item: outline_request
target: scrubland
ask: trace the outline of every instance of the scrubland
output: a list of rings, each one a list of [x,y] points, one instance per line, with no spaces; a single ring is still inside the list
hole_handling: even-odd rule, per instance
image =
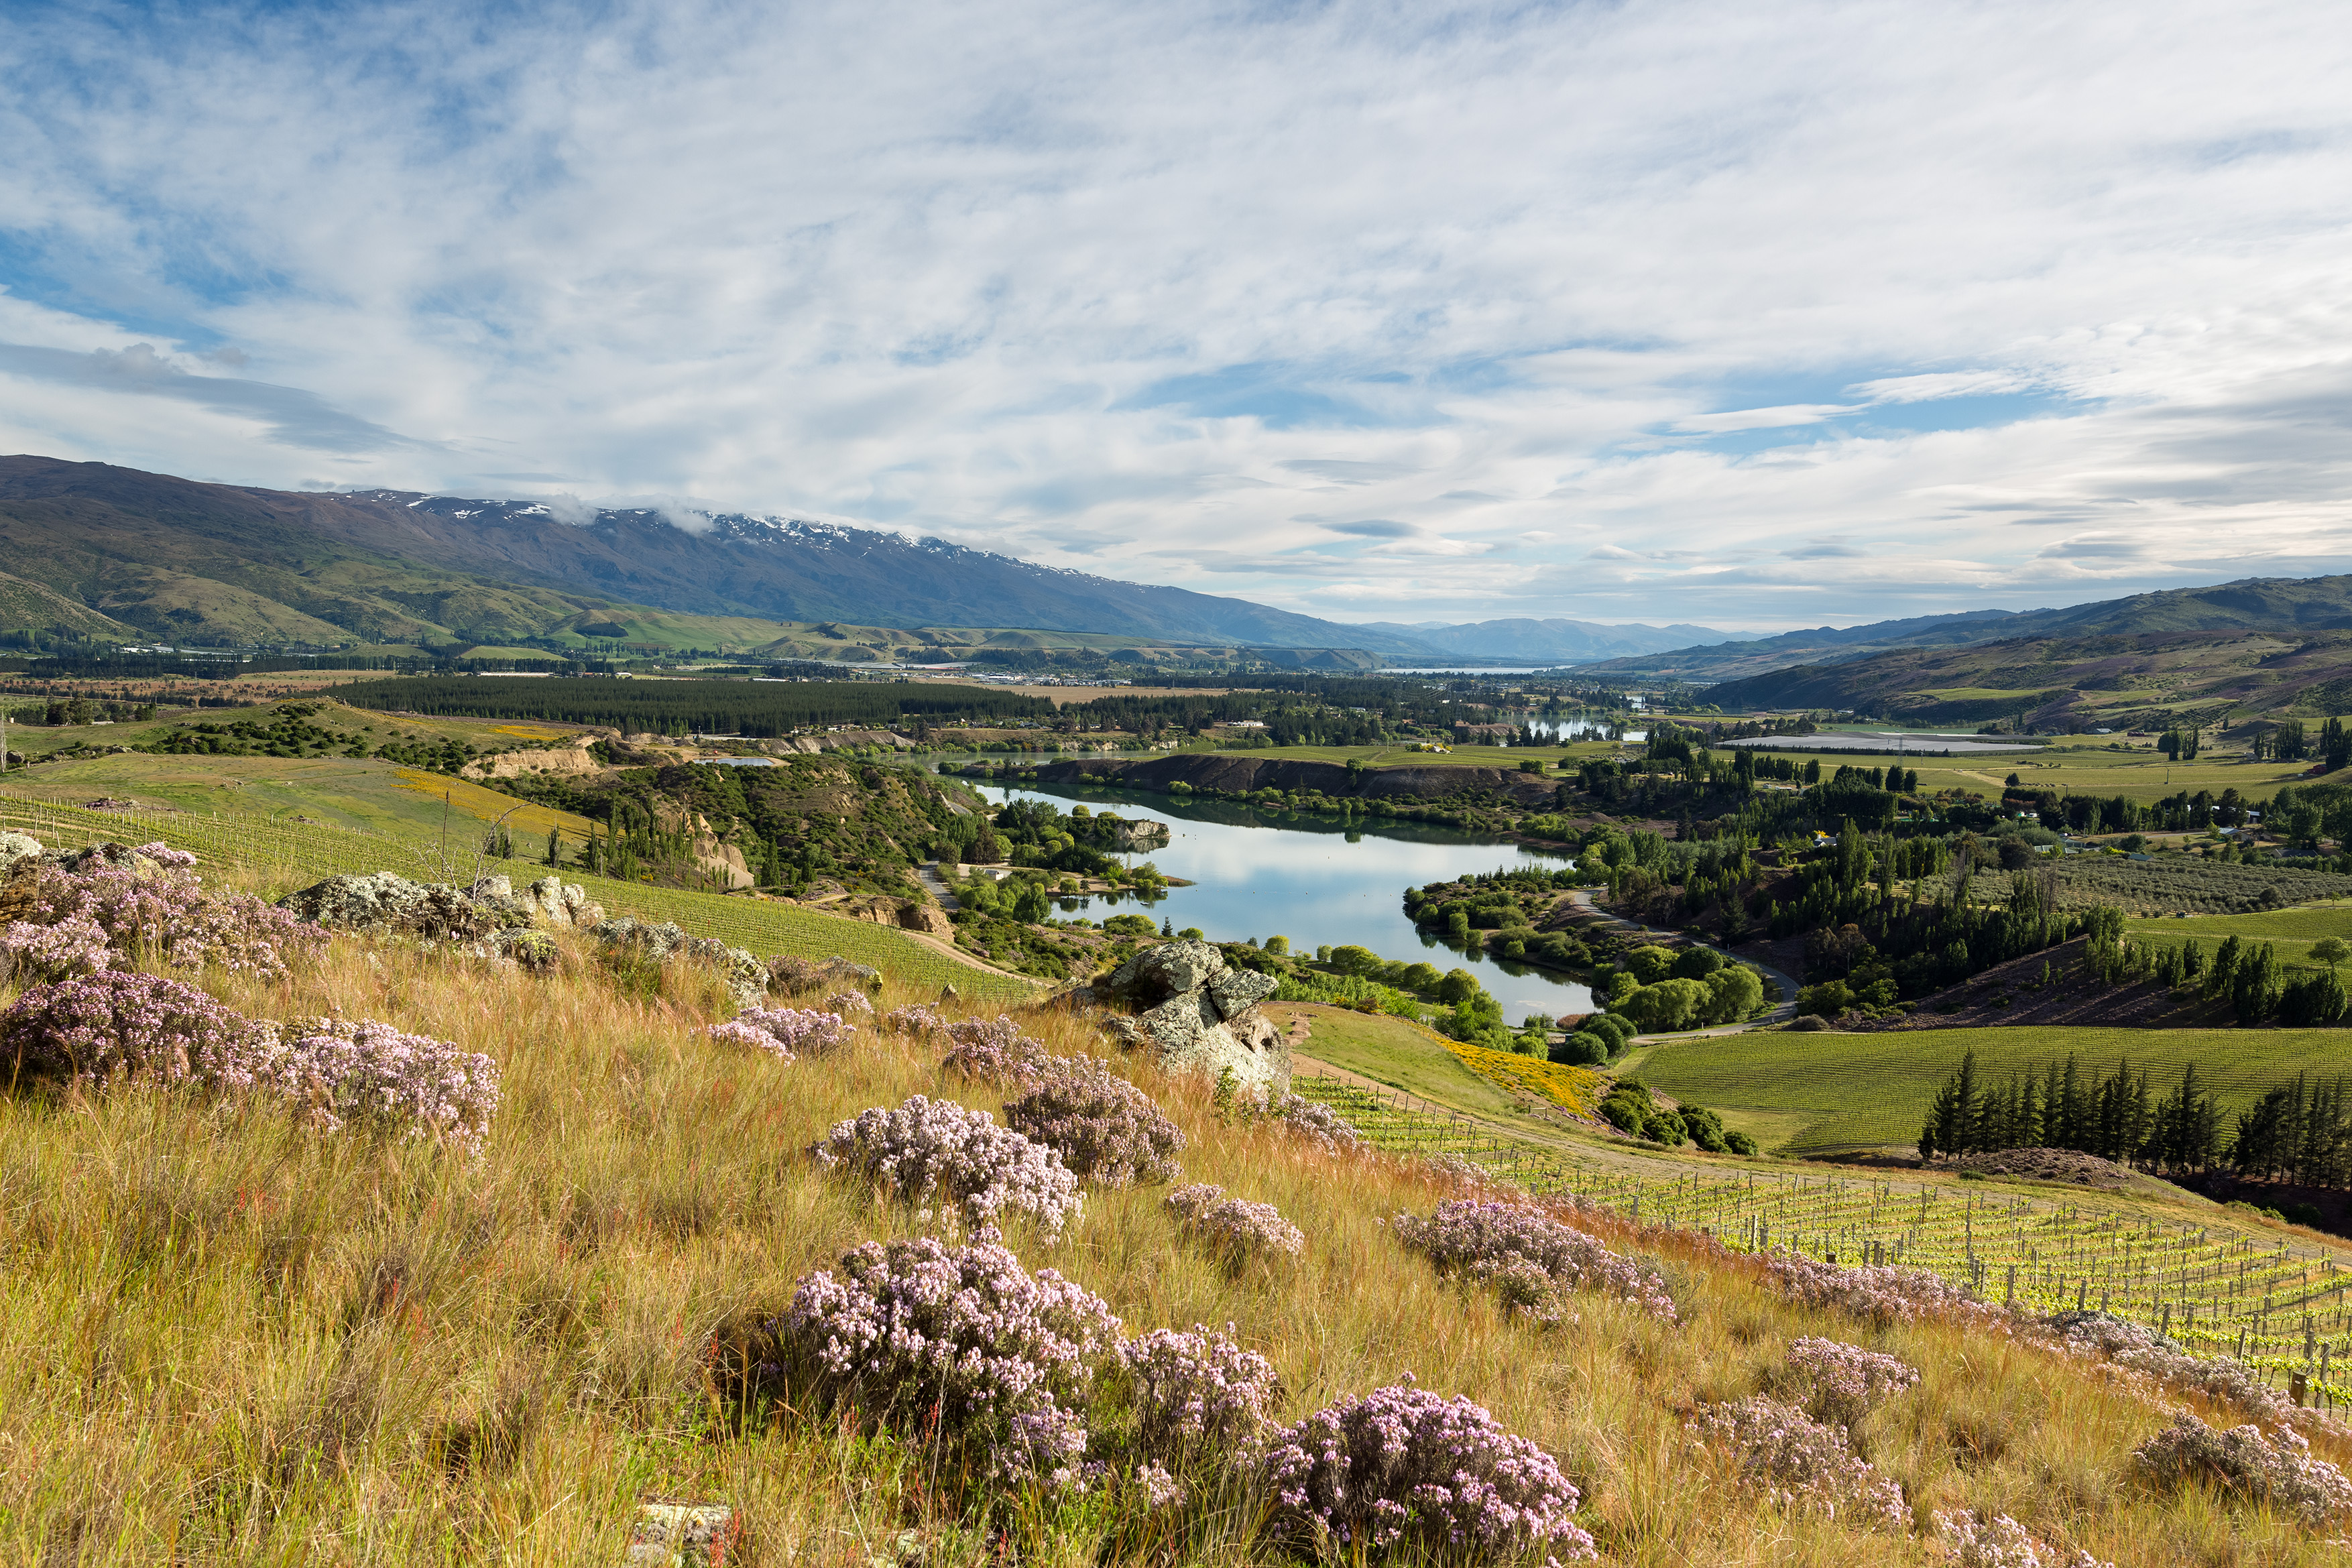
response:
[[[736,1373],[803,1277],[863,1241],[936,1231],[942,1219],[826,1174],[807,1153],[836,1121],[923,1092],[997,1112],[997,1092],[942,1071],[937,1043],[861,1026],[847,1050],[787,1063],[701,1032],[729,1013],[722,988],[692,974],[611,976],[576,949],[548,975],[342,937],[280,979],[210,973],[205,987],[247,1015],[373,1017],[496,1058],[504,1098],[482,1155],[363,1133],[310,1133],[265,1103],[209,1102],[187,1091],[17,1082],[0,1108],[0,1558],[23,1563],[597,1563],[619,1562],[635,1506],[645,1500],[730,1502],[745,1531],[729,1563],[1265,1562],[1283,1558],[1267,1498],[1242,1482],[1199,1489],[1188,1508],[1147,1515],[1129,1492],[1053,1493],[995,1483],[910,1430],[879,1430],[783,1387],[748,1388]],[[1184,1131],[1183,1177],[1273,1206],[1306,1236],[1302,1254],[1241,1267],[1185,1239],[1160,1186],[1095,1191],[1057,1242],[1016,1221],[1003,1238],[1030,1269],[1054,1268],[1107,1300],[1129,1333],[1222,1324],[1279,1371],[1286,1422],[1401,1378],[1474,1400],[1553,1455],[1584,1494],[1580,1519],[1607,1562],[1644,1564],[1945,1563],[1937,1510],[2000,1512],[2104,1562],[2281,1564],[2336,1560],[2329,1530],[2205,1488],[2160,1489],[2132,1457],[2182,1406],[2231,1427],[2242,1415],[1988,1326],[1927,1318],[1885,1326],[1785,1300],[1760,1266],[1700,1238],[1586,1213],[1573,1222],[1660,1270],[1675,1294],[1675,1321],[1591,1293],[1573,1296],[1570,1319],[1543,1328],[1402,1246],[1389,1221],[1460,1194],[1444,1171],[1383,1155],[1329,1154],[1265,1119],[1227,1119],[1205,1082],[1163,1078],[1129,1058],[1119,1065]],[[1854,1426],[1855,1448],[1903,1489],[1908,1529],[1772,1503],[1685,1429],[1700,1405],[1757,1394],[1813,1334],[1893,1354],[1922,1375]],[[1107,1050],[1082,1016],[1036,1009],[1018,1021],[1055,1052]],[[2319,1432],[2318,1453],[2352,1459],[2352,1440]],[[933,998],[886,985],[882,1007]]]

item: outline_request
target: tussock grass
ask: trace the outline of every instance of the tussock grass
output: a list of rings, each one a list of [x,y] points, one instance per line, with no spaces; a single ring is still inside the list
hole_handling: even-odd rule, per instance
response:
[[[934,1047],[864,1031],[847,1052],[787,1066],[695,1033],[721,1014],[719,988],[690,977],[625,992],[579,955],[549,977],[339,937],[325,957],[277,984],[213,977],[223,999],[251,1013],[372,1015],[497,1057],[507,1100],[478,1162],[419,1145],[301,1134],[275,1113],[137,1089],[89,1093],[20,1086],[0,1102],[0,1554],[9,1563],[600,1563],[616,1561],[639,1500],[728,1500],[742,1511],[746,1563],[895,1562],[901,1531],[928,1540],[930,1562],[1267,1561],[1259,1505],[1239,1493],[1181,1541],[1091,1504],[1009,1503],[1011,1536],[993,1542],[971,1527],[963,1493],[918,1450],[781,1406],[737,1403],[724,1374],[729,1347],[789,1301],[796,1279],[862,1240],[916,1233],[912,1210],[824,1176],[803,1154],[834,1121],[920,1091],[1001,1111],[993,1092],[940,1074]],[[1178,1238],[1160,1186],[1097,1193],[1057,1247],[1016,1224],[1006,1239],[1031,1267],[1055,1266],[1107,1298],[1130,1330],[1228,1322],[1283,1375],[1288,1419],[1410,1372],[1437,1392],[1467,1395],[1553,1452],[1586,1493],[1585,1518],[1611,1560],[1629,1563],[1885,1563],[1939,1560],[1932,1542],[1762,1509],[1681,1431],[1690,1402],[1756,1392],[1793,1337],[1817,1333],[1887,1351],[1923,1369],[1922,1386],[1864,1420],[1855,1437],[1917,1506],[1996,1508],[2119,1562],[2316,1563],[2332,1549],[2268,1511],[2155,1497],[2132,1479],[2129,1449],[2166,1422],[2155,1401],[2066,1358],[1941,1322],[1877,1330],[1792,1308],[1763,1288],[1758,1266],[1695,1239],[1600,1227],[1613,1243],[1653,1254],[1683,1295],[1681,1326],[1588,1296],[1564,1330],[1527,1330],[1396,1244],[1382,1220],[1446,1195],[1424,1167],[1375,1157],[1333,1160],[1271,1126],[1223,1124],[1205,1084],[1127,1065],[1187,1134],[1186,1176],[1277,1207],[1308,1239],[1298,1262],[1233,1271]],[[1056,1050],[1101,1049],[1083,1019],[1041,1010],[1024,1023]]]

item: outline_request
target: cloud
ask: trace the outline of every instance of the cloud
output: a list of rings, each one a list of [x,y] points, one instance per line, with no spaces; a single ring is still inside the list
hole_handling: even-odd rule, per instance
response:
[[[1385,539],[1412,538],[1421,531],[1412,524],[1380,517],[1349,522],[1324,523],[1324,527],[1333,532],[1360,538]]]
[[[310,392],[287,386],[189,373],[142,341],[119,350],[101,349],[82,352],[29,344],[0,341],[0,371],[26,381],[51,383],[105,393],[169,399],[259,425],[265,439],[284,445],[337,453],[410,452],[429,445],[342,412]]]
[[[2271,0],[2226,28],[2191,0],[2148,0],[2126,28],[2099,9],[1671,0],[1648,7],[1137,7],[1099,0],[1017,0],[985,16],[933,0],[748,8],[711,0],[617,0],[587,12],[404,3],[223,27],[212,8],[94,9],[35,0],[1,29],[0,446],[246,482],[523,493],[571,516],[598,496],[635,497],[689,528],[718,509],[812,516],[971,541],[1053,563],[1400,621],[1525,614],[1747,626],[1851,622],[2057,591],[2086,596],[2352,561],[2352,225],[2344,30],[2332,7]]]

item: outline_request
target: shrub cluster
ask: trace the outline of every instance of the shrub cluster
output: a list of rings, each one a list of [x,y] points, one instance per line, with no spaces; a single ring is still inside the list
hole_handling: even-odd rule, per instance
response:
[[[862,991],[847,990],[829,995],[821,1005],[823,1009],[847,1022],[874,1019],[877,1011],[872,1002]]]
[[[194,856],[154,843],[130,850],[110,845],[38,866],[26,918],[11,924],[0,939],[21,977],[37,982],[130,967],[142,957],[155,957],[175,967],[198,968],[211,965],[270,979],[286,974],[288,957],[324,945],[326,933],[249,895],[208,894],[190,871]]]
[[[1269,1113],[1289,1131],[1314,1144],[1324,1155],[1358,1155],[1370,1146],[1355,1129],[1328,1106],[1292,1094],[1286,1094],[1269,1103]]]
[[[111,969],[27,989],[0,1018],[0,1059],[26,1076],[68,1076],[94,1083],[121,1079],[172,1085],[187,1084],[226,1094],[266,1093],[286,1102],[307,1124],[331,1133],[355,1123],[386,1134],[444,1139],[478,1154],[499,1101],[499,1071],[491,1058],[371,1020],[322,1019],[282,1025],[243,1018],[196,988],[166,977]]]
[[[1533,1443],[1504,1430],[1488,1412],[1465,1398],[1447,1399],[1412,1385],[1410,1379],[1364,1396],[1343,1398],[1274,1437],[1262,1473],[1279,1507],[1276,1526],[1318,1551],[1402,1557],[1510,1556],[1547,1548],[1556,1558],[1586,1559],[1597,1556],[1592,1538],[1572,1520],[1580,1496],[1551,1457]]]
[[[1108,1186],[1171,1180],[1180,1171],[1175,1156],[1186,1142],[1181,1132],[1144,1092],[1096,1058],[1053,1056],[1040,1060],[1023,1093],[1005,1103],[1005,1124],[1018,1133],[1055,1151],[1076,1176]]]
[[[2159,1484],[2173,1487],[2200,1478],[2248,1500],[2265,1501],[2315,1526],[2352,1509],[2352,1483],[2335,1464],[2310,1458],[2308,1441],[2291,1428],[2280,1427],[2274,1438],[2266,1437],[2258,1426],[2245,1425],[2222,1433],[2186,1411],[2134,1451],[2137,1463]]]
[[[976,1450],[997,1476],[1068,1486],[1087,1477],[1079,1466],[1088,1437],[1083,1408],[1098,1363],[1118,1337],[1119,1322],[1101,1300],[1048,1269],[1031,1276],[1011,1251],[989,1240],[951,1249],[931,1238],[862,1245],[841,1258],[838,1274],[820,1270],[802,1279],[789,1310],[773,1328],[777,1338],[813,1376],[818,1396],[837,1406],[853,1405],[870,1417],[900,1414],[934,1426],[940,1441]]]
[[[853,1030],[842,1017],[834,1012],[811,1009],[747,1009],[731,1020],[712,1026],[706,1031],[710,1040],[765,1051],[788,1064],[803,1054],[820,1056],[830,1054],[850,1042]]]
[[[256,1081],[285,1097],[310,1124],[331,1134],[352,1123],[409,1138],[437,1137],[478,1155],[500,1100],[499,1071],[493,1059],[428,1037],[405,1033],[387,1024],[363,1019],[322,1019],[277,1029],[263,1026],[257,1038]]]
[[[1118,1346],[1118,1363],[1129,1381],[1136,1421],[1135,1449],[1150,1469],[1170,1480],[1168,1466],[1184,1473],[1253,1462],[1265,1445],[1283,1390],[1271,1362],[1230,1339],[1234,1325],[1222,1334],[1197,1323],[1190,1333],[1159,1329]]]
[[[1556,1322],[1569,1317],[1564,1294],[1572,1290],[1592,1291],[1626,1301],[1670,1322],[1677,1320],[1677,1309],[1664,1278],[1537,1207],[1500,1200],[1454,1199],[1442,1202],[1427,1218],[1402,1213],[1391,1222],[1395,1234],[1408,1246],[1426,1254],[1442,1275],[1461,1275],[1497,1289],[1511,1311],[1528,1312],[1540,1322]]]
[[[951,1044],[942,1060],[943,1066],[974,1081],[999,1085],[1011,1094],[1033,1085],[1039,1064],[1048,1053],[1042,1042],[1023,1032],[1009,1016],[1000,1015],[994,1021],[967,1020],[949,1025],[944,1032]]]
[[[1028,1213],[1049,1236],[1057,1237],[1084,1203],[1077,1179],[1052,1150],[998,1124],[985,1113],[917,1094],[895,1109],[874,1108],[835,1124],[815,1153],[820,1162],[841,1174],[868,1179],[910,1203],[928,1204],[935,1199],[956,1204],[973,1226],[991,1231],[1005,1212]]]
[[[949,1020],[931,1007],[918,1004],[900,1007],[882,1016],[881,1025],[892,1033],[911,1036],[919,1039],[947,1038],[950,1026]]]
[[[1220,1187],[1206,1183],[1180,1187],[1166,1197],[1166,1207],[1175,1215],[1180,1232],[1237,1268],[1256,1258],[1296,1257],[1304,1249],[1304,1235],[1270,1204],[1226,1197]]]
[[[1850,1427],[1882,1402],[1918,1383],[1919,1372],[1895,1357],[1824,1338],[1802,1337],[1791,1343],[1781,1381],[1783,1387],[1814,1418],[1826,1424]]]
[[[2078,1550],[2069,1558],[2061,1549],[2035,1537],[2015,1520],[2004,1514],[1983,1518],[1968,1509],[1951,1513],[1937,1512],[1934,1517],[1952,1568],[2114,1568],[2113,1564],[2101,1563],[2086,1551]]]
[[[2095,1354],[2138,1373],[2168,1388],[2223,1400],[2276,1423],[2291,1419],[2294,1406],[2279,1391],[2263,1382],[2258,1371],[2231,1357],[2197,1357],[2170,1339],[2147,1327],[2094,1311],[2063,1312],[2041,1321],[2037,1330],[2074,1354]]]
[[[1688,1428],[1695,1436],[1724,1449],[1745,1482],[1784,1509],[1817,1509],[1833,1517],[1843,1512],[1865,1523],[1902,1529],[1910,1523],[1900,1485],[1854,1454],[1844,1428],[1814,1421],[1798,1408],[1761,1395],[1738,1401],[1701,1406]]]
[[[1997,1319],[2000,1312],[1928,1270],[1894,1266],[1843,1267],[1794,1255],[1774,1257],[1767,1266],[1767,1279],[1787,1297],[1808,1306],[1838,1310],[1878,1324],[1910,1321],[1924,1313],[1945,1313],[1982,1321]]]

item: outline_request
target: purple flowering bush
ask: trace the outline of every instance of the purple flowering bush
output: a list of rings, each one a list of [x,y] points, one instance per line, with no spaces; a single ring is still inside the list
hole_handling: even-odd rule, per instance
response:
[[[876,1018],[876,1009],[872,1002],[862,991],[845,990],[827,997],[821,1005],[824,1009],[836,1016],[844,1021],[852,1024]]]
[[[1129,1382],[1136,1420],[1137,1453],[1165,1477],[1171,1465],[1181,1473],[1242,1464],[1254,1459],[1274,1426],[1273,1412],[1282,1397],[1279,1379],[1270,1362],[1230,1339],[1232,1324],[1221,1334],[1197,1323],[1190,1332],[1158,1330],[1119,1344],[1118,1361]]]
[[[399,1137],[442,1140],[478,1155],[500,1100],[500,1074],[494,1059],[429,1037],[405,1033],[388,1024],[364,1019],[322,1019],[257,1032],[251,1055],[254,1084],[285,1097],[307,1124],[329,1134],[354,1124]]]
[[[946,1039],[950,1029],[950,1021],[930,1006],[917,1004],[896,1009],[882,1016],[881,1025],[894,1034],[911,1036],[919,1039]]]
[[[2029,1331],[2052,1341],[2069,1354],[2098,1356],[2167,1387],[2233,1403],[2242,1410],[2276,1424],[2294,1419],[2296,1408],[2281,1391],[2264,1383],[2259,1371],[2228,1356],[2200,1357],[2188,1353],[2178,1343],[2147,1327],[2094,1311],[2060,1312],[2031,1325]]]
[[[1109,1186],[1167,1181],[1179,1173],[1175,1155],[1184,1145],[1184,1135],[1143,1092],[1096,1058],[1051,1056],[1040,1061],[1024,1092],[1005,1103],[1004,1123],[1016,1132],[1055,1151],[1076,1176]]]
[[[1357,1131],[1328,1106],[1292,1094],[1286,1094],[1269,1103],[1268,1113],[1290,1132],[1309,1142],[1326,1155],[1351,1155],[1366,1151],[1370,1146]]]
[[[156,956],[175,967],[199,968],[210,964],[270,979],[286,974],[288,957],[315,950],[328,940],[325,933],[250,895],[207,894],[189,871],[194,857],[157,843],[125,851],[115,845],[87,852],[67,862],[46,862],[37,872],[28,926],[58,926],[79,921],[101,931],[113,956],[105,967],[127,967],[143,955]],[[15,938],[20,949],[32,939]]]
[[[1067,1218],[1078,1212],[1084,1200],[1076,1177],[1052,1150],[998,1124],[985,1113],[917,1094],[895,1109],[875,1108],[835,1124],[816,1152],[819,1162],[842,1175],[867,1179],[911,1203],[927,1204],[936,1200],[956,1204],[974,1227],[990,1229],[1007,1212],[1029,1214],[1050,1237],[1058,1237]]]
[[[927,1238],[860,1246],[841,1258],[838,1272],[819,1270],[803,1278],[776,1331],[781,1343],[813,1373],[820,1396],[878,1418],[932,1427],[937,1442],[975,1449],[995,1475],[1068,1485],[1086,1477],[1079,1462],[1088,1437],[1084,1412],[1098,1364],[1115,1343],[1121,1325],[1101,1300],[1048,1269],[1030,1275],[1010,1250],[988,1241],[953,1248]]]
[[[1694,1436],[1723,1449],[1744,1482],[1783,1508],[1817,1510],[1833,1518],[1841,1514],[1866,1524],[1907,1529],[1910,1515],[1899,1485],[1854,1454],[1844,1428],[1816,1422],[1795,1406],[1758,1395],[1738,1402],[1702,1405],[1687,1428]]]
[[[1344,1398],[1274,1437],[1260,1470],[1279,1508],[1275,1526],[1308,1544],[1387,1555],[1504,1559],[1544,1549],[1558,1558],[1596,1557],[1592,1538],[1572,1519],[1580,1496],[1549,1455],[1529,1440],[1505,1431],[1488,1412],[1465,1398],[1447,1399],[1412,1385],[1409,1379],[1367,1395]]]
[[[108,969],[82,977],[32,987],[0,1014],[0,1051],[16,1072],[28,1077],[63,1075],[92,1082],[120,1077],[168,1083],[218,1082],[236,1087],[250,1082],[252,1024],[211,996],[184,982],[132,971]]]
[[[26,984],[48,983],[93,974],[115,967],[118,957],[107,931],[94,921],[77,915],[47,925],[22,921],[11,922],[0,933],[0,957],[9,977]]]
[[[1296,1258],[1304,1249],[1304,1235],[1270,1204],[1228,1197],[1216,1185],[1198,1184],[1180,1187],[1169,1195],[1164,1205],[1175,1217],[1181,1233],[1237,1269],[1252,1260]]]
[[[354,1124],[380,1132],[447,1141],[478,1155],[499,1101],[499,1073],[493,1059],[371,1020],[323,1019],[282,1025],[245,1019],[207,994],[178,980],[131,971],[108,971],[31,988],[0,1015],[0,1059],[26,1076],[68,1076],[95,1084],[118,1078],[200,1088],[229,1095],[265,1094],[283,1100],[304,1124],[331,1134]]]
[[[2079,1549],[2070,1557],[2062,1550],[2036,1537],[2008,1514],[1982,1517],[1971,1511],[1960,1510],[1951,1513],[1937,1512],[1934,1519],[1952,1568],[2114,1568]]]
[[[1807,1306],[1841,1311],[1879,1325],[1910,1321],[1926,1312],[1989,1322],[2000,1314],[1962,1289],[1927,1270],[1892,1266],[1846,1268],[1797,1256],[1775,1256],[1767,1266],[1767,1279],[1786,1296]]]
[[[1831,1425],[1852,1426],[1878,1405],[1918,1383],[1919,1372],[1895,1357],[1824,1338],[1803,1337],[1791,1342],[1780,1387],[1817,1420]]]
[[[971,1080],[1000,1085],[1010,1094],[1021,1092],[1035,1082],[1039,1066],[1048,1054],[1043,1043],[1021,1031],[1009,1016],[1001,1015],[992,1021],[966,1020],[949,1025],[944,1031],[951,1045],[941,1061],[943,1066]]]
[[[704,1032],[713,1040],[765,1051],[787,1064],[801,1055],[824,1056],[840,1049],[852,1039],[852,1028],[835,1012],[812,1009],[753,1008],[743,1010],[735,1019],[712,1026]]]
[[[2336,1465],[2310,1457],[2308,1441],[2291,1428],[2281,1427],[2269,1438],[2256,1426],[2244,1425],[2224,1432],[2185,1412],[2134,1451],[2138,1467],[2160,1485],[2174,1489],[2191,1480],[2205,1480],[2223,1491],[2252,1501],[2265,1501],[2315,1527],[2352,1510],[2352,1482]]]
[[[1564,1296],[1570,1290],[1591,1291],[1632,1303],[1667,1322],[1678,1321],[1676,1307],[1664,1278],[1539,1208],[1520,1202],[1454,1199],[1441,1202],[1429,1218],[1398,1214],[1391,1227],[1404,1244],[1427,1255],[1442,1276],[1458,1275],[1496,1288],[1513,1312],[1526,1312],[1540,1322],[1557,1322],[1568,1316]]]

